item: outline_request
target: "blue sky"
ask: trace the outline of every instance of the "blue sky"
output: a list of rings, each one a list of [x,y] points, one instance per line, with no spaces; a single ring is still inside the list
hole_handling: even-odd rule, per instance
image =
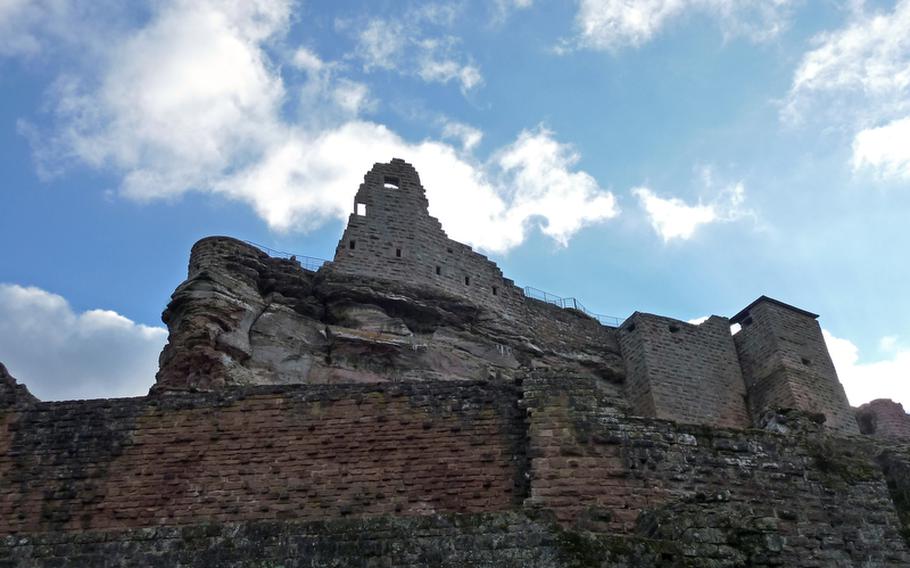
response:
[[[910,404],[910,265],[906,261],[910,180],[910,2],[764,0],[551,0],[334,2],[175,0],[136,1],[0,0],[0,359],[42,399],[142,394],[150,386],[165,337],[159,314],[184,276],[190,245],[204,235],[225,234],[316,257],[331,257],[360,179],[373,163],[401,156],[419,168],[434,213],[453,237],[488,253],[515,282],[579,299],[596,312],[623,317],[638,309],[689,320],[713,314],[730,316],[763,293],[818,313],[832,353],[853,404],[884,396]]]

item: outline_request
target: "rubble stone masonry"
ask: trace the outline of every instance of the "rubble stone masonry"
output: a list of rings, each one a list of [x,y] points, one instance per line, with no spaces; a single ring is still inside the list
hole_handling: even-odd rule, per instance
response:
[[[799,436],[691,425],[624,415],[622,399],[596,379],[528,378],[519,385],[484,383],[439,383],[231,388],[216,393],[171,395],[163,397],[37,404],[1,414],[0,447],[0,566],[54,566],[73,558],[88,559],[80,565],[169,565],[184,557],[226,566],[254,566],[267,561],[288,566],[324,566],[352,557],[351,566],[395,565],[560,566],[893,566],[910,564],[901,518],[910,507],[900,499],[908,457],[902,450],[819,435]]]

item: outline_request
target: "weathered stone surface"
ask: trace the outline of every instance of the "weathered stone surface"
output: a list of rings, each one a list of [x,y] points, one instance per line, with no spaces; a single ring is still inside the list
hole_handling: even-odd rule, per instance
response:
[[[18,384],[15,378],[11,376],[4,365],[0,362],[0,411],[11,408],[31,404],[38,401],[28,390],[25,385]]]
[[[491,261],[447,237],[429,213],[419,180],[410,165],[395,159],[370,171],[356,199],[368,208],[366,217],[353,216],[333,263],[315,273],[234,239],[213,236],[194,245],[187,275],[163,315],[170,332],[155,386],[146,398],[45,403],[37,401],[0,366],[0,566],[530,566],[544,568],[602,566],[910,566],[910,451],[902,407],[878,401],[857,411],[864,436],[859,435],[813,314],[763,296],[735,317],[744,330],[731,338],[728,319],[716,316],[699,325],[638,313],[620,330],[602,325],[584,313],[525,298]]]
[[[0,567],[119,566],[167,567],[190,566],[253,568],[272,567],[316,567],[367,568],[386,566],[408,568],[441,567],[515,568],[650,567],[660,565],[692,565],[671,560],[682,557],[674,543],[635,538],[567,532],[549,522],[515,513],[492,513],[469,515],[432,515],[421,517],[380,517],[368,519],[336,519],[323,522],[273,521],[210,524],[188,527],[86,532],[77,539],[59,533],[0,538]]]
[[[910,416],[905,411],[902,404],[893,401],[889,399],[876,399],[859,407],[855,412],[860,431],[864,434],[884,439],[903,440],[910,441]]]
[[[71,556],[84,565],[255,565],[430,565],[629,566],[896,566],[910,563],[903,532],[908,514],[908,453],[904,448],[873,439],[718,428],[627,416],[622,398],[599,379],[532,375],[515,384],[457,381],[227,387],[217,391],[126,399],[32,404],[4,414],[0,430],[0,558],[13,558],[12,566],[54,566]]]
[[[406,380],[472,380],[515,377],[533,369],[547,369],[573,375],[599,377],[619,387],[624,371],[614,331],[583,315],[528,299],[518,317],[478,306],[442,290],[329,271],[309,272],[290,260],[272,258],[253,246],[224,236],[200,240],[192,250],[188,278],[176,291],[163,316],[171,335],[162,356],[154,391],[208,390],[226,385],[371,382]]]

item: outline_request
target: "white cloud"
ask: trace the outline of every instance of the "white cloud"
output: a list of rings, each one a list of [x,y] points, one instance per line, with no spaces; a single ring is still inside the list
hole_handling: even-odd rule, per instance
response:
[[[371,18],[356,35],[357,46],[353,54],[361,60],[364,71],[382,70],[395,71],[403,75],[418,77],[426,82],[446,84],[453,81],[459,83],[463,92],[469,91],[483,84],[483,77],[479,68],[467,57],[460,52],[460,39],[446,34],[431,36],[424,30],[425,24],[440,27],[452,26],[459,12],[451,5],[432,4],[410,10],[399,19]],[[344,30],[353,26],[346,22],[338,26]],[[407,26],[402,25],[402,21],[408,22]]]
[[[717,216],[713,206],[700,204],[696,205],[689,205],[677,198],[661,198],[649,189],[644,187],[639,187],[632,190],[648,214],[653,228],[666,242],[676,238],[689,239],[700,225],[715,221]]]
[[[497,0],[493,3],[494,9],[494,14],[497,19],[501,20],[508,16],[512,12],[529,8],[533,5],[533,0]]]
[[[822,330],[824,337],[839,377],[852,406],[857,406],[878,398],[888,398],[903,404],[905,408],[910,406],[910,349],[895,349],[888,358],[865,363],[860,362],[859,350],[855,344],[846,339],[836,337],[826,330]]]
[[[792,0],[581,0],[576,17],[578,37],[562,46],[562,51],[573,46],[614,51],[626,47],[638,47],[650,41],[673,21],[693,12],[708,14],[718,20],[725,37],[746,36],[757,41],[765,40],[778,34],[786,25],[788,21]]]
[[[805,54],[795,72],[785,112],[790,118],[798,118],[806,108],[818,108],[819,99],[826,95],[833,95],[842,102],[855,103],[858,109],[873,100],[888,107],[887,112],[891,112],[893,107],[907,108],[906,92],[910,86],[910,33],[910,0],[901,0],[895,4],[893,12],[866,14],[861,10],[855,14],[844,28],[833,32],[822,33],[814,39],[816,47]]]
[[[476,128],[462,123],[449,121],[444,124],[442,134],[443,138],[450,139],[454,139],[460,142],[464,151],[470,151],[476,147],[481,141],[483,137],[483,132]]]
[[[362,83],[342,78],[338,80],[332,94],[334,102],[343,110],[352,115],[356,116],[375,107],[375,102],[371,100],[368,87]]]
[[[401,23],[377,18],[368,22],[358,37],[357,53],[363,61],[364,70],[368,71],[375,68],[386,69],[395,69],[398,65],[398,59],[407,46],[408,35],[405,31]]]
[[[535,226],[563,245],[584,225],[612,218],[617,212],[613,196],[585,172],[576,170],[578,155],[544,128],[523,132],[486,162],[470,154],[478,136],[464,129],[460,151],[448,143],[431,140],[409,142],[384,126],[353,115],[371,106],[365,86],[336,76],[340,65],[326,62],[311,50],[298,50],[290,56],[292,67],[305,72],[305,80],[296,88],[288,87],[280,68],[266,55],[266,44],[283,38],[291,4],[279,0],[229,4],[175,0],[162,3],[144,27],[121,43],[111,45],[111,57],[101,63],[99,76],[61,78],[51,96],[57,100],[57,127],[49,138],[35,139],[38,155],[50,169],[66,158],[122,175],[121,194],[136,200],[175,198],[190,191],[210,192],[248,203],[274,230],[310,230],[330,219],[347,219],[353,194],[372,163],[401,156],[419,169],[434,212],[454,238],[494,251],[503,251],[522,243],[528,229]],[[300,95],[300,117],[289,119],[285,110],[294,94]]]
[[[42,400],[54,400],[145,395],[153,382],[158,366],[158,356],[166,340],[167,332],[164,328],[137,324],[113,311],[94,309],[77,314],[63,297],[37,288],[0,283],[0,359],[17,379],[26,384],[30,391]]]
[[[77,45],[79,52],[91,51],[100,52],[106,47],[100,37],[109,36],[119,28],[125,7],[122,2],[110,0],[94,0],[90,2],[79,2],[75,0],[0,0],[0,56],[21,56],[31,58],[47,56],[51,51],[65,55]]]
[[[882,178],[898,178],[910,180],[910,116],[876,128],[865,129],[856,134],[853,144],[853,166],[855,170],[870,168]]]
[[[528,228],[537,223],[543,233],[563,244],[583,226],[612,218],[618,213],[613,195],[600,187],[589,174],[572,170],[578,158],[571,148],[555,140],[552,133],[544,129],[522,132],[516,141],[500,150],[490,164],[482,165],[459,153],[451,145],[429,140],[415,144],[407,142],[384,126],[369,122],[351,121],[312,137],[301,131],[290,131],[284,143],[255,165],[222,181],[216,189],[238,199],[250,202],[260,216],[276,229],[310,228],[330,217],[345,219],[349,212],[351,197],[358,186],[366,169],[375,161],[403,157],[415,165],[427,192],[432,213],[440,219],[451,237],[491,251],[505,251],[523,242]]]
[[[745,189],[742,181],[725,187],[711,202],[689,205],[677,197],[665,198],[659,196],[647,187],[639,187],[632,190],[647,213],[652,226],[666,243],[674,239],[686,240],[692,237],[700,226],[717,222],[731,222],[746,216],[755,216],[752,212],[743,208],[745,197]],[[706,187],[710,189],[714,186],[709,169],[704,169],[702,174]]]
[[[318,73],[324,69],[326,65],[316,53],[309,49],[302,47],[296,50],[292,58],[292,64],[296,67],[311,73]]]
[[[820,120],[854,133],[852,163],[854,170],[867,169],[882,178],[910,179],[910,53],[910,0],[899,0],[890,11],[866,12],[864,4],[859,3],[846,25],[837,31],[823,33],[814,38],[815,47],[804,55],[794,74],[790,90],[782,110],[783,118],[794,123]]]
[[[879,344],[879,349],[886,352],[891,352],[895,351],[898,347],[899,336],[891,336],[885,336],[880,339]]]
[[[454,79],[460,83],[463,91],[468,91],[483,83],[483,78],[478,68],[471,64],[462,64],[451,59],[437,58],[436,47],[424,47],[424,53],[419,57],[417,74],[425,81],[430,82],[448,83]]]

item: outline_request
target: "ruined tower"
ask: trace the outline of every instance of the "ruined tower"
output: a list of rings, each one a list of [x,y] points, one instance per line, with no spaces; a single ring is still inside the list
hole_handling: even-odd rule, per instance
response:
[[[501,312],[517,314],[522,307],[522,294],[512,280],[505,278],[496,264],[466,245],[448,238],[439,221],[428,213],[428,202],[417,172],[413,166],[399,158],[387,163],[376,163],[366,175],[355,196],[353,211],[337,248],[330,269],[339,273],[367,276],[440,289],[449,294],[465,298],[478,305]]]
[[[790,408],[825,414],[827,428],[846,434],[857,434],[859,431],[844,390],[839,381],[815,314],[767,297],[763,295],[730,319],[731,323],[739,323],[742,328],[734,337],[746,385],[749,408],[756,423],[766,411],[782,408]]]

